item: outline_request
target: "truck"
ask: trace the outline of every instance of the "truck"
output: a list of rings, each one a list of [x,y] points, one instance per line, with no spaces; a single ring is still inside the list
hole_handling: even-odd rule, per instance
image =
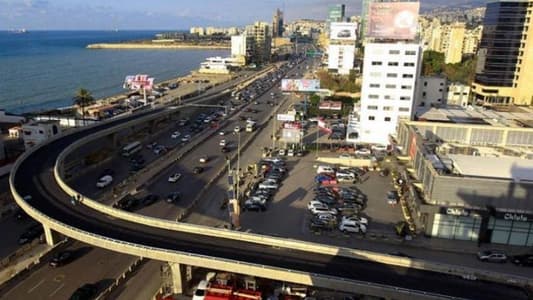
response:
[[[256,126],[256,122],[254,121],[247,121],[246,128],[246,132],[253,132],[255,130]]]

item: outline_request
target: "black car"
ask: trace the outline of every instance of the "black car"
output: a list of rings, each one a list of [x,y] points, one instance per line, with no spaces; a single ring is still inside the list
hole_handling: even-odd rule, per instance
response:
[[[199,166],[195,166],[197,167],[194,167],[193,172],[195,174],[199,174],[203,172],[204,170],[204,168]]]
[[[118,201],[114,206],[114,207],[127,211],[133,211],[135,207],[139,204],[139,199],[136,198],[130,195],[129,195]]]
[[[94,298],[97,294],[98,289],[96,285],[94,284],[86,284],[76,290],[70,297],[69,300],[87,300],[94,299]]]
[[[332,230],[334,226],[333,226],[331,222],[329,222],[322,220],[314,218],[313,217],[310,221],[309,225],[309,229],[313,231],[328,230],[328,231]]]
[[[223,153],[227,153],[231,151],[231,149],[229,147],[225,146],[221,148],[221,152]]]
[[[159,200],[159,196],[154,194],[149,194],[142,199],[141,204],[144,206],[148,206],[154,203]]]
[[[533,266],[533,254],[525,254],[521,255],[516,255],[511,257],[511,262],[516,265],[521,266]]]
[[[166,199],[166,202],[170,203],[174,203],[180,200],[181,194],[182,193],[177,192],[173,192],[168,195]]]
[[[29,243],[30,243],[35,239],[40,237],[44,232],[43,226],[41,224],[37,224],[30,227],[20,236],[18,241],[19,245],[23,245]]]
[[[266,203],[262,201],[253,201],[247,200],[244,205],[243,208],[243,210],[248,211],[266,211]]]
[[[66,264],[70,262],[74,257],[74,251],[70,251],[66,250],[68,251],[63,251],[58,253],[53,256],[49,263],[50,267],[58,267]]]

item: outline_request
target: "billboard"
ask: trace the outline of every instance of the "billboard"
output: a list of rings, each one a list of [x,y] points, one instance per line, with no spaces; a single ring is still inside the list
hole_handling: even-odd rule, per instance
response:
[[[277,114],[277,120],[280,121],[295,121],[295,115],[289,114]]]
[[[139,90],[144,88],[146,90],[151,90],[153,86],[154,78],[150,77],[147,76],[149,75],[142,74],[138,74],[136,75],[130,75],[126,76],[124,81],[123,88],[126,89],[135,90]]]
[[[414,39],[416,35],[418,22],[419,2],[374,2],[369,5],[368,27],[367,36],[379,39],[412,40]]]
[[[341,22],[335,22],[330,24],[330,40],[344,40],[355,41],[357,37],[356,35],[357,27],[357,23]]]
[[[291,92],[315,92],[319,90],[320,88],[320,81],[315,79],[311,80],[307,79],[283,79],[281,85],[281,89],[282,91]]]
[[[330,110],[341,111],[342,109],[342,102],[340,101],[323,101],[319,103],[319,109],[322,110]]]

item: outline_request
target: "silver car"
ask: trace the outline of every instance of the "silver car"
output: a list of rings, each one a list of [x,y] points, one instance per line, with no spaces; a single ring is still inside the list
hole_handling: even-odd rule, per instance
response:
[[[507,256],[504,252],[496,250],[484,250],[486,251],[482,251],[478,252],[477,257],[480,261],[492,262],[505,263],[507,260]]]

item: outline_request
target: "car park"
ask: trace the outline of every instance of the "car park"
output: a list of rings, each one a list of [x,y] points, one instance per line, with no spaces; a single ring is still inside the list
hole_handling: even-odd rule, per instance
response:
[[[505,263],[508,259],[506,254],[504,252],[497,250],[484,250],[486,251],[481,251],[477,253],[477,257],[480,261],[489,262]]]
[[[52,267],[58,267],[66,264],[70,262],[74,257],[74,252],[72,251],[66,250],[55,254],[50,261],[49,264]]]
[[[178,181],[182,176],[182,174],[180,173],[173,173],[175,174],[171,174],[168,179],[168,182],[174,183]]]
[[[96,187],[101,188],[103,188],[111,184],[113,180],[113,177],[109,175],[105,175],[98,180],[96,184]]]

